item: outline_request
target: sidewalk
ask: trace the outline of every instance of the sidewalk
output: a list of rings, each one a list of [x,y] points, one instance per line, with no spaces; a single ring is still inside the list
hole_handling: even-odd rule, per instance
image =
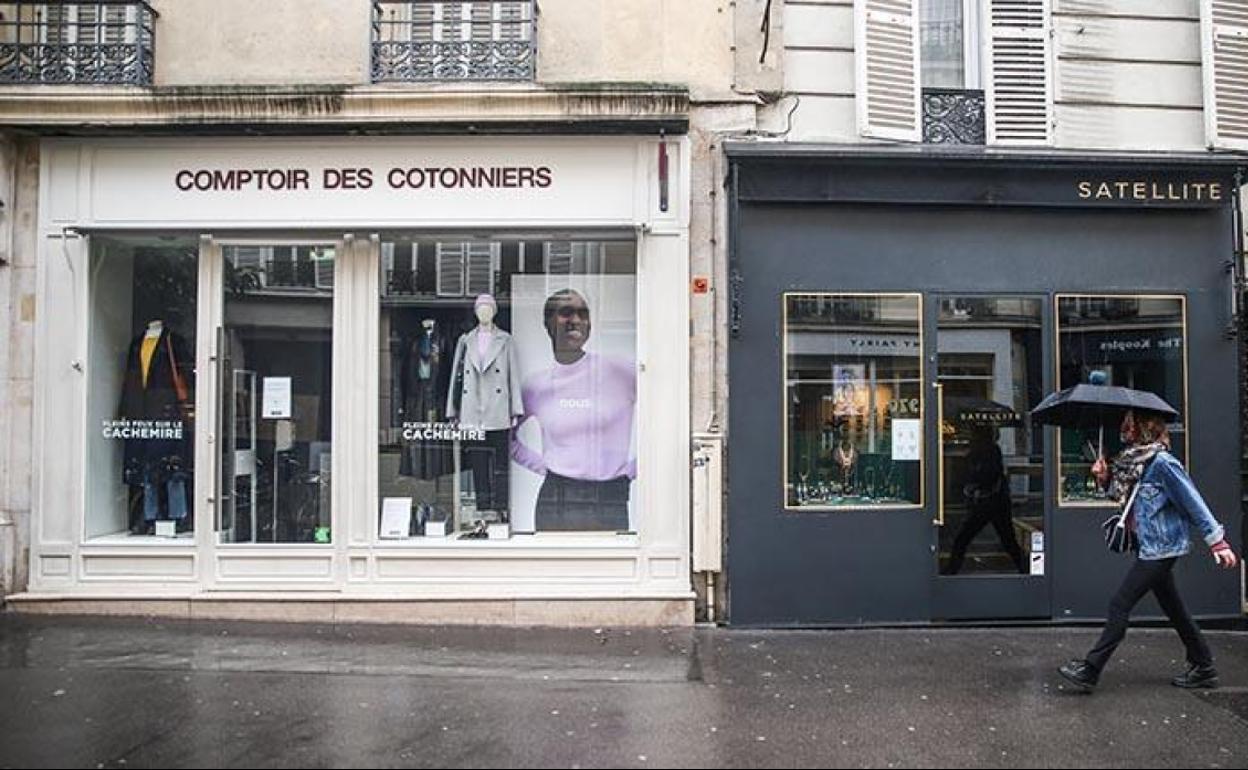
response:
[[[1169,676],[1182,669],[1180,643],[1172,630],[1133,629],[1095,696],[1074,695],[1053,670],[1094,640],[1095,629],[950,629],[781,632],[714,629],[565,631],[403,627],[181,623],[95,618],[43,619],[0,615],[0,767],[639,767],[696,766],[1247,767],[1248,763],[1248,633],[1210,632],[1224,685],[1218,692],[1195,694],[1168,686]]]

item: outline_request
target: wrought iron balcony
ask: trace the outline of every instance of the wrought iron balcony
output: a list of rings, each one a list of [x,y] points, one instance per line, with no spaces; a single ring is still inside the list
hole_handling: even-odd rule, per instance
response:
[[[377,82],[499,81],[526,81],[534,79],[536,56],[536,0],[376,0],[373,4],[372,35],[372,81]]]
[[[922,92],[923,114],[923,139],[925,143],[982,145],[986,143],[985,104],[984,91],[974,90],[925,88]]]
[[[151,85],[153,76],[154,42],[154,20],[158,15],[145,0],[50,0],[46,2],[0,2],[0,83],[57,84]]]

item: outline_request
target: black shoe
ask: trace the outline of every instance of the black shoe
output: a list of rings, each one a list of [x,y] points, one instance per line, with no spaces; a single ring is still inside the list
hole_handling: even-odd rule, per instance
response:
[[[1099,678],[1099,671],[1085,660],[1073,660],[1057,669],[1060,675],[1084,692],[1091,692],[1097,685]]]
[[[1174,686],[1187,689],[1194,689],[1203,688],[1212,689],[1218,687],[1218,676],[1216,670],[1211,666],[1191,665],[1187,672],[1173,678],[1171,682]]]

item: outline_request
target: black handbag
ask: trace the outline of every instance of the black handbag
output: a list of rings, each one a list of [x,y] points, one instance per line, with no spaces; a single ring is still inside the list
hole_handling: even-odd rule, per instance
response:
[[[1143,479],[1142,473],[1140,480],[1135,484],[1127,501],[1121,511],[1105,520],[1101,525],[1103,531],[1106,544],[1110,551],[1117,553],[1124,553],[1138,550],[1138,540],[1136,534],[1130,527],[1128,522],[1134,500]]]

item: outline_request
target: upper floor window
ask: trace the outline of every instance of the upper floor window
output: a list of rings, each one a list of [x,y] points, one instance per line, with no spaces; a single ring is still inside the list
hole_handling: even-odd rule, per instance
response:
[[[1052,142],[1051,3],[1047,0],[856,0],[855,50],[857,115],[860,134],[873,138],[914,142],[1013,145],[1044,145]]]
[[[921,0],[920,35],[921,82],[923,88],[958,89],[981,89],[980,74],[979,3],[974,0]]]
[[[979,0],[920,0],[919,38],[920,42],[920,77],[923,107],[923,142],[942,144],[984,144],[986,140],[985,103],[980,78]]]
[[[151,85],[153,72],[154,22],[158,15],[145,0],[84,0],[80,2],[59,0],[52,2],[20,2],[0,3],[0,83]]]
[[[446,2],[439,0],[376,0],[373,4],[372,81],[464,81],[532,80],[535,70],[536,0],[473,0],[469,2]]]

